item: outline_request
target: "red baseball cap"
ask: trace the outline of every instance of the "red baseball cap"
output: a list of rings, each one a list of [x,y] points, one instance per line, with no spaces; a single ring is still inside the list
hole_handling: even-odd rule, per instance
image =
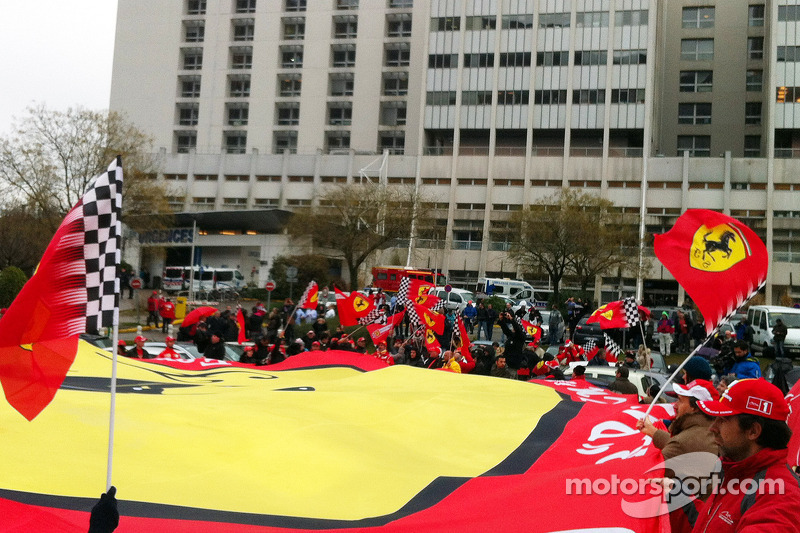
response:
[[[165,339],[165,343],[167,341],[176,341],[176,339],[175,338],[171,336],[167,336]]]
[[[139,335],[141,336],[137,336],[134,340],[135,342],[144,341],[142,342],[147,341],[147,338],[143,336]]]
[[[724,392],[720,401],[699,401],[698,406],[701,411],[711,416],[729,416],[737,414],[750,414],[776,420],[785,421],[790,413],[788,405],[780,389],[763,379],[742,379],[733,382]]]
[[[709,380],[696,379],[687,384],[673,383],[674,394],[694,398],[699,401],[714,401],[719,400],[719,393]]]
[[[123,340],[119,340],[118,342],[118,346],[123,346],[123,347],[127,346],[126,342]]]

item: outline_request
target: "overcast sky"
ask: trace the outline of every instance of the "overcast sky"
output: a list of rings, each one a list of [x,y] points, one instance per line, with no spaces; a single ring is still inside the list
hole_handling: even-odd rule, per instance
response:
[[[69,107],[80,106],[95,110],[106,110],[109,104],[111,76],[117,5],[117,0],[0,0],[0,136],[9,133],[13,117],[23,117],[26,107],[43,102],[50,109],[65,110]]]

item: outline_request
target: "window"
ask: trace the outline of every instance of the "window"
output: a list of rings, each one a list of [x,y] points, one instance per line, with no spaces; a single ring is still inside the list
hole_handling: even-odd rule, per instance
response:
[[[190,104],[180,104],[177,106],[178,124],[182,126],[194,126],[198,124],[199,105],[195,103]]]
[[[457,68],[458,55],[456,54],[433,54],[429,56],[428,68]]]
[[[748,51],[748,59],[763,59],[764,55],[764,37],[750,37],[747,39]]]
[[[494,67],[494,54],[488,53],[481,54],[464,54],[464,67],[467,68],[490,67]]]
[[[187,0],[186,7],[186,13],[189,15],[204,15],[206,12],[206,0]]]
[[[279,96],[286,97],[295,97],[300,96],[301,92],[302,79],[299,74],[286,74],[278,76]]]
[[[252,49],[248,47],[249,48],[235,49],[231,49],[231,69],[248,69],[252,68]]]
[[[679,103],[678,124],[690,124],[694,125],[707,124],[711,124],[711,117],[712,105],[709,103]]]
[[[387,126],[402,126],[406,124],[406,102],[389,102],[382,102],[380,112],[380,125]]]
[[[714,43],[713,39],[681,39],[681,60],[713,60],[714,56]]]
[[[630,103],[645,103],[645,89],[613,89],[611,92],[611,103],[618,103],[627,104]]]
[[[330,87],[329,92],[330,96],[353,96],[354,78],[353,73],[339,73],[330,75]]]
[[[379,138],[378,147],[381,151],[385,149],[389,150],[390,153],[395,154],[403,154],[404,150],[404,131],[383,131],[379,133]]]
[[[349,17],[345,18],[341,17],[334,18],[333,30],[335,38],[356,38],[357,34],[357,19],[354,17]]]
[[[342,48],[332,47],[332,54],[331,63],[332,67],[355,67],[356,53],[355,47],[351,46],[352,47]]]
[[[383,95],[388,96],[402,96],[407,94],[408,90],[408,74],[404,72],[387,72],[383,74]]]
[[[242,154],[246,153],[246,131],[230,131],[224,133],[226,154]]]
[[[276,121],[278,125],[299,125],[299,103],[291,102],[286,103],[282,103],[276,104],[276,115],[277,119]]]
[[[647,51],[643,49],[639,50],[618,50],[613,52],[613,64],[618,65],[629,65],[646,64],[647,55]]]
[[[238,76],[229,76],[229,97],[249,97],[250,93],[250,78],[248,74],[246,77]]]
[[[782,62],[796,62],[800,61],[800,47],[796,46],[777,46],[777,61]]]
[[[179,78],[181,87],[180,94],[181,97],[200,97],[201,79],[199,76],[184,76]]]
[[[531,65],[531,53],[518,52],[516,53],[501,53],[499,56],[499,67],[523,67]]]
[[[688,152],[691,157],[710,157],[711,153],[711,140],[710,136],[678,136],[678,155],[683,155],[684,152]]]
[[[533,26],[533,14],[517,14],[515,15],[503,15],[501,21],[501,29],[531,29]]]
[[[680,92],[709,92],[712,90],[713,80],[713,71],[707,70],[701,71],[681,71],[680,76]]]
[[[196,148],[197,134],[193,131],[182,131],[178,132],[175,132],[176,138],[176,153],[187,153],[191,150]]]
[[[761,135],[746,135],[744,142],[744,157],[761,157]]]
[[[202,62],[203,56],[202,49],[182,49],[183,59],[183,70],[198,70],[202,69]]]
[[[351,10],[358,9],[359,5],[359,0],[336,0],[336,8],[340,10]]]
[[[204,21],[184,21],[184,42],[204,42]]]
[[[761,5],[750,5],[748,8],[748,25],[751,27],[759,27],[764,26],[765,16],[765,7],[762,3]]]
[[[303,60],[303,50],[302,46],[283,46],[281,49],[281,66],[284,68],[302,68]]]
[[[283,40],[300,40],[304,39],[305,27],[305,20],[301,18],[288,18],[283,20]]]
[[[347,150],[350,146],[350,132],[346,131],[330,131],[326,133],[326,144],[329,151],[342,150]]]
[[[408,44],[402,43],[398,43],[396,44],[387,44],[385,51],[385,66],[390,67],[400,67],[409,66],[410,62],[410,48]]]
[[[778,21],[795,21],[800,20],[800,5],[787,5],[785,6],[778,6]]]
[[[715,15],[715,11],[714,7],[683,7],[682,26],[684,28],[692,28],[696,29],[703,28],[710,28],[714,27]]]
[[[280,131],[274,133],[274,153],[280,154],[287,150],[291,153],[296,153],[297,147],[297,131]]]
[[[256,0],[235,0],[235,13],[252,13],[256,11]]]
[[[550,89],[552,90],[535,90],[535,104],[567,104],[567,90]]]
[[[566,28],[570,27],[570,13],[543,13],[539,15],[539,28]]]
[[[251,20],[233,20],[233,41],[252,41],[254,38],[254,22]]]
[[[337,102],[328,104],[328,124],[333,125],[350,125],[352,120],[352,106],[350,102]]]
[[[229,103],[227,106],[227,124],[230,126],[244,126],[248,124],[249,112],[249,104],[245,103]]]
[[[496,29],[496,18],[493,16],[468,16],[466,19],[465,30],[471,30],[475,31]]]
[[[605,101],[605,89],[582,89],[573,91],[573,104],[603,104]]]
[[[255,198],[254,201],[254,205],[260,207],[278,207],[280,201],[276,198]]]
[[[492,101],[492,91],[462,91],[462,105],[491,105]]]
[[[529,91],[525,90],[519,90],[515,91],[511,90],[502,90],[497,92],[497,105],[527,105],[529,102]]]
[[[285,11],[306,11],[306,0],[285,0]]]
[[[760,125],[762,121],[762,102],[746,102],[745,107],[745,124],[750,125]]]
[[[434,92],[426,92],[426,105],[455,105],[456,101],[456,91],[436,91]]]
[[[608,27],[609,23],[609,12],[580,12],[576,14],[576,27]]]
[[[748,70],[746,73],[746,90],[749,92],[761,92],[763,89],[763,70]]]
[[[607,65],[607,51],[575,51],[575,65],[582,65],[586,66],[591,65]]]
[[[413,8],[413,0],[389,0],[389,8]]]
[[[483,220],[454,220],[453,239],[453,249],[476,250],[481,250],[483,231]]]
[[[460,18],[456,17],[439,17],[437,18],[431,18],[430,31],[434,32],[439,31],[456,31],[460,30]]]
[[[624,26],[647,26],[649,15],[647,10],[637,10],[633,11],[615,11],[615,25],[619,27]]]
[[[567,66],[569,61],[569,52],[565,51],[552,51],[550,52],[537,52],[537,66]]]
[[[394,19],[389,19],[387,16],[387,37],[410,37],[412,33],[412,21],[410,18]]]

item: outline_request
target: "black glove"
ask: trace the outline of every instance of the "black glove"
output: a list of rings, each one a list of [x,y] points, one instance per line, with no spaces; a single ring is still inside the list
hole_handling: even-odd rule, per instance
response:
[[[119,524],[119,513],[117,507],[117,501],[115,497],[117,487],[111,486],[107,493],[102,494],[99,501],[95,504],[91,511],[89,533],[110,533],[114,531]]]

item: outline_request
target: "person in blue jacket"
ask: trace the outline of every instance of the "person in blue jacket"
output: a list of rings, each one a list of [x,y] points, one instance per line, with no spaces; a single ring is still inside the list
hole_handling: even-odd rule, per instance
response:
[[[725,374],[735,374],[737,379],[750,378],[761,378],[761,369],[758,360],[749,353],[749,346],[746,341],[740,340],[734,344],[733,350],[735,362],[730,367],[726,368]]]

